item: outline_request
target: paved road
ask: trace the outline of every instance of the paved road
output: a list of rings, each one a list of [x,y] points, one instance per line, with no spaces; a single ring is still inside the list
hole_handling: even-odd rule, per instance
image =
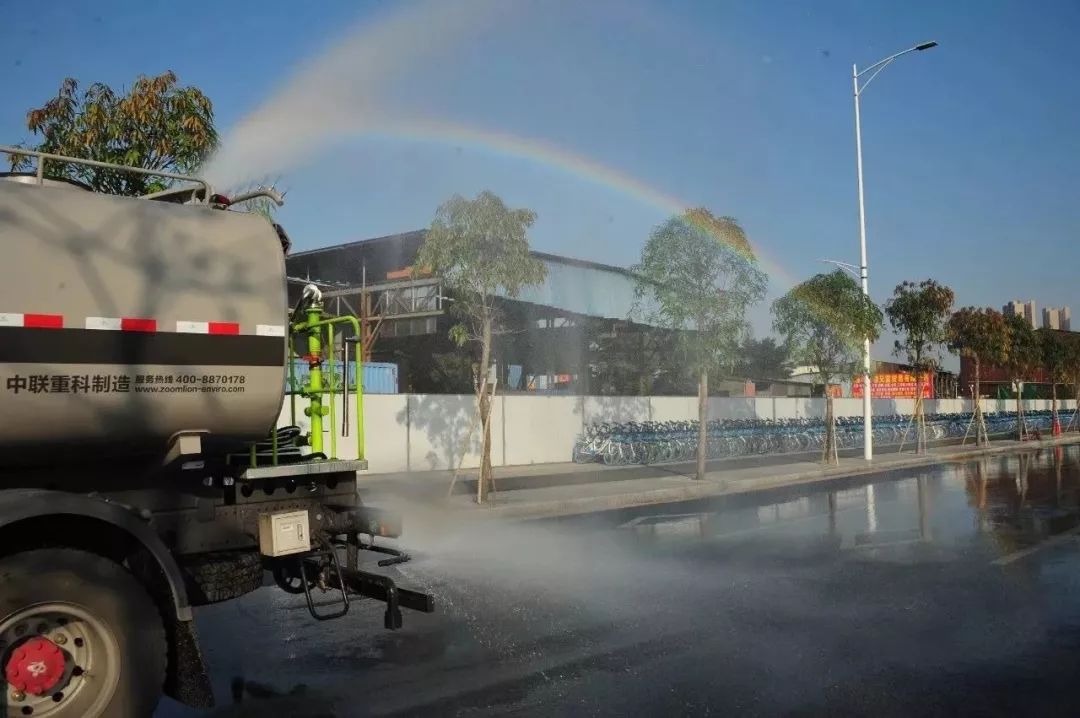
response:
[[[250,682],[243,703],[225,706],[210,715],[350,716],[547,715],[1075,715],[1076,660],[1080,643],[1080,446],[841,483],[789,489],[712,504],[703,502],[530,524],[477,526],[425,531],[411,523],[418,559],[402,568],[411,582],[432,587],[441,602],[436,616],[407,615],[405,631],[383,632],[378,604],[361,602],[346,619],[316,625],[296,598],[266,588],[235,603],[200,610],[197,619],[219,694],[227,702],[234,677]],[[162,717],[200,715],[172,704],[158,711]]]

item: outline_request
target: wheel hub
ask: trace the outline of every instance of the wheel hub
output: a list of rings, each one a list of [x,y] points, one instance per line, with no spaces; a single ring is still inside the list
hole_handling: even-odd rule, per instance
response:
[[[21,692],[37,695],[43,695],[49,692],[59,684],[66,671],[66,656],[59,646],[47,638],[35,637],[16,647],[12,653],[5,667],[5,678],[11,686]]]

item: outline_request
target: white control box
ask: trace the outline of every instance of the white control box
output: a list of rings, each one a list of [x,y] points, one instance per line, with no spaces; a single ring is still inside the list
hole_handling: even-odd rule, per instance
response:
[[[279,513],[264,513],[259,515],[259,536],[260,552],[267,557],[278,557],[310,550],[309,518],[306,510]]]

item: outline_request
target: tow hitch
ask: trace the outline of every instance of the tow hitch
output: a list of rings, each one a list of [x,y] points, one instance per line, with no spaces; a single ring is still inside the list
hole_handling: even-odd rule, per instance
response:
[[[347,614],[350,606],[350,595],[362,596],[385,602],[384,627],[390,630],[400,629],[403,624],[401,608],[427,613],[434,613],[434,599],[433,595],[399,587],[391,577],[359,569],[359,551],[366,550],[391,556],[378,562],[377,566],[386,567],[406,562],[411,559],[408,554],[389,547],[363,543],[357,534],[344,541],[324,539],[322,548],[276,559],[272,570],[276,584],[287,592],[295,594],[304,593],[310,613],[314,619],[321,621],[339,618]],[[316,588],[324,592],[335,591],[340,598],[330,604],[316,604],[311,590]],[[346,564],[342,566],[337,553],[343,548],[346,553]],[[337,608],[325,612],[318,609],[337,604]]]

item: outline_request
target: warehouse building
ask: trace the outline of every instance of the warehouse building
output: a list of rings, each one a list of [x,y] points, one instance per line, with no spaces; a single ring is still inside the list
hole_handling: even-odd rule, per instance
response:
[[[684,393],[685,387],[657,370],[653,355],[672,345],[665,331],[646,325],[637,309],[634,276],[624,268],[539,252],[532,254],[547,266],[547,280],[499,303],[503,318],[493,346],[501,391],[586,393]],[[293,253],[287,259],[291,301],[296,302],[303,285],[311,281],[322,288],[328,311],[337,314],[353,314],[361,318],[365,356],[372,361],[398,363],[401,391],[464,393],[472,390],[473,356],[449,342],[448,331],[454,323],[453,300],[437,276],[414,276],[413,265],[426,231],[421,230]]]

